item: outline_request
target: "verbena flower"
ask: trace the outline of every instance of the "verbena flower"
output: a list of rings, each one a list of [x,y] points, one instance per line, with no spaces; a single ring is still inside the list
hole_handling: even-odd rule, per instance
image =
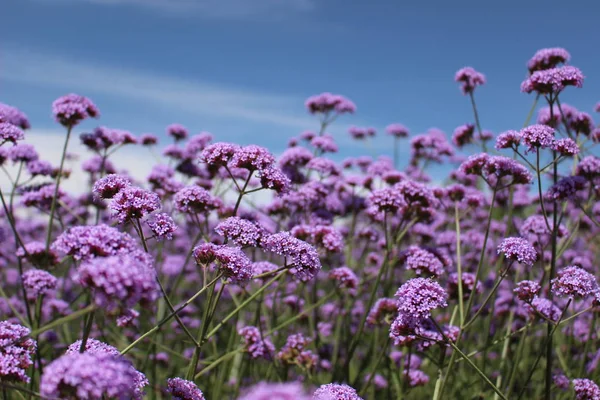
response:
[[[396,123],[388,125],[385,129],[386,131],[389,135],[399,138],[403,138],[408,136],[409,134],[409,130],[404,125],[397,123]]]
[[[29,338],[30,330],[23,326],[6,321],[0,321],[0,379],[4,381],[25,382],[30,382],[30,378],[27,374],[27,369],[33,365],[33,359],[36,349],[36,343],[33,339]]]
[[[118,349],[111,345],[89,337],[83,350],[83,353],[95,355],[110,355],[120,358],[122,357]],[[129,370],[135,377],[133,380],[134,388],[134,398],[142,398],[144,395],[144,387],[148,385],[149,381],[143,373],[138,371],[132,364],[129,364]],[[65,354],[69,354],[80,353],[82,341],[78,340],[67,347]]]
[[[156,280],[156,273],[152,267],[138,258],[128,254],[123,254],[101,258],[94,258],[86,261],[78,268],[78,280],[83,286],[92,289],[94,301],[97,305],[111,311],[118,308],[130,308],[139,303],[146,305],[153,303],[159,296],[158,286]]]
[[[555,132],[553,128],[549,126],[545,125],[540,125],[538,124],[529,126],[521,130],[520,135],[522,143],[527,146],[528,151],[538,151],[539,148],[545,149],[551,147],[554,142],[554,136]]]
[[[332,383],[328,384],[322,385],[313,393],[313,400],[362,400],[355,389],[345,384],[339,384]]]
[[[308,111],[312,114],[327,113],[331,113],[333,112],[337,114],[353,113],[356,111],[356,107],[354,103],[348,99],[340,95],[325,92],[318,95],[312,96],[306,100],[305,105]]]
[[[589,379],[573,379],[572,381],[574,390],[575,392],[576,400],[596,400],[600,399],[600,389],[596,383]]]
[[[95,104],[89,99],[85,97],[71,93],[61,97],[55,100],[52,105],[52,112],[57,122],[66,127],[71,127],[88,118],[95,118],[99,116],[99,111]]]
[[[94,194],[98,196],[103,199],[111,199],[118,193],[122,190],[132,185],[129,178],[125,176],[121,175],[114,174],[110,174],[102,178],[101,178],[95,182],[92,190]]]
[[[237,217],[229,217],[218,224],[215,228],[215,232],[224,237],[231,240],[234,243],[242,247],[249,246],[255,247],[259,245],[262,237],[264,233],[263,229],[253,222]]]
[[[63,355],[46,366],[41,378],[40,393],[45,397],[51,398],[100,400],[105,397],[124,400],[128,399],[141,398],[136,392],[135,381],[136,377],[135,370],[131,367],[131,363],[122,357],[110,354],[102,354],[80,353],[76,352]]]
[[[347,289],[350,294],[355,295],[359,285],[359,280],[355,273],[351,269],[344,266],[342,267],[335,268],[329,272],[328,277],[336,282],[337,286],[342,289]]]
[[[455,75],[455,81],[461,84],[461,89],[464,95],[474,92],[475,88],[482,85],[486,83],[485,75],[477,71],[471,67],[464,67],[457,71]]]
[[[401,262],[404,262],[407,270],[412,270],[418,275],[432,276],[436,277],[441,275],[444,271],[444,265],[439,257],[435,254],[425,249],[415,246],[410,246],[409,248],[401,253],[399,258]]]
[[[54,242],[51,247],[55,250],[71,256],[76,260],[81,260],[96,257],[104,257],[131,252],[137,249],[137,244],[133,238],[128,234],[103,224],[91,226],[78,226],[70,228],[61,234]]]
[[[374,304],[367,316],[366,321],[368,323],[371,325],[379,325],[389,321],[388,319],[393,317],[397,312],[398,304],[396,299],[388,298],[379,298]]]
[[[561,179],[555,184],[550,187],[545,194],[545,198],[552,201],[553,200],[563,201],[568,200],[575,200],[578,192],[584,189],[587,183],[586,179],[582,177],[578,176],[569,176]]]
[[[24,130],[28,129],[31,127],[28,119],[26,115],[21,111],[15,107],[2,103],[0,103],[0,120],[11,124],[16,126]]]
[[[475,128],[474,124],[467,124],[459,126],[455,129],[452,136],[452,140],[455,146],[460,148],[472,142],[474,138]]]
[[[541,290],[541,286],[538,282],[527,280],[517,282],[517,286],[514,291],[519,299],[526,302],[530,302],[538,295]]]
[[[231,166],[234,168],[242,168],[250,170],[248,171],[262,170],[272,166],[275,161],[274,157],[266,148],[255,145],[249,145],[241,148],[236,151],[231,160]]]
[[[522,92],[530,93],[534,91],[541,94],[558,93],[568,86],[574,86],[580,88],[583,86],[584,77],[582,73],[578,68],[571,66],[565,66],[561,67],[535,71],[526,80],[522,82],[521,87]]]
[[[515,261],[528,266],[532,266],[537,260],[538,256],[534,247],[525,239],[517,237],[510,237],[502,240],[502,241],[497,250],[498,254],[503,254],[507,259]]]
[[[258,328],[254,326],[246,326],[239,329],[238,333],[244,341],[244,350],[249,353],[250,357],[254,359],[263,358],[269,360],[275,353],[275,348],[272,342],[268,338],[264,338]]]
[[[287,266],[294,269],[294,273],[301,279],[310,279],[316,275],[321,269],[321,263],[317,252],[315,248],[309,244],[292,236],[289,232],[281,232],[263,237],[261,244],[263,248],[267,251],[278,254],[285,257],[287,262]]]
[[[24,139],[24,133],[21,128],[17,126],[7,122],[3,122],[2,123],[0,119],[0,145],[4,142],[9,142],[16,143],[16,142]]]
[[[164,213],[156,213],[151,216],[146,222],[149,227],[154,234],[156,238],[160,239],[164,238],[168,240],[172,240],[173,234],[178,228],[172,218],[168,214]]]
[[[541,70],[550,69],[555,67],[561,64],[567,63],[570,59],[570,54],[563,48],[546,48],[538,50],[531,59],[527,62],[527,67],[530,73]]]
[[[181,378],[172,378],[167,380],[167,392],[172,396],[172,400],[206,400],[201,390],[197,387],[195,383]]]
[[[223,166],[227,165],[240,148],[238,145],[230,143],[223,142],[219,142],[207,146],[200,154],[200,160],[212,166]]]
[[[183,125],[179,124],[172,124],[168,126],[167,126],[166,130],[168,135],[172,137],[175,141],[180,141],[186,139],[188,136],[188,131]]]
[[[55,276],[46,271],[38,269],[32,269],[23,273],[22,277],[23,287],[26,289],[27,293],[35,298],[46,294],[56,288],[58,280]]]
[[[425,278],[415,278],[409,280],[399,288],[395,295],[398,300],[398,316],[397,320],[401,321],[401,325],[408,330],[412,330],[418,327],[427,319],[431,316],[431,311],[438,308],[442,308],[447,306],[447,293],[438,283],[431,279]]]
[[[569,266],[557,271],[557,277],[552,280],[552,290],[555,295],[562,297],[570,297],[585,298],[595,294],[599,289],[598,284],[594,275],[576,266]]]
[[[310,400],[310,397],[306,393],[301,383],[291,381],[293,382],[273,383],[261,382],[243,391],[241,397],[237,400],[271,400],[275,399],[280,400]]]
[[[220,200],[214,197],[204,188],[197,186],[187,186],[177,192],[174,197],[174,204],[176,209],[181,212],[190,214],[199,213],[204,213],[219,208],[222,204]]]
[[[159,196],[154,192],[137,187],[129,186],[122,189],[114,195],[109,205],[113,215],[121,224],[131,220],[140,219],[161,208],[161,204]]]

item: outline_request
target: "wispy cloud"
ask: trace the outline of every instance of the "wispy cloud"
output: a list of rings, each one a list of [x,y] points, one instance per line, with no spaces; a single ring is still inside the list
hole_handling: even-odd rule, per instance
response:
[[[249,121],[301,129],[311,125],[315,122],[301,111],[303,99],[289,96],[237,89],[196,80],[190,80],[123,68],[87,63],[59,56],[21,50],[6,48],[2,57],[2,68],[0,68],[0,79],[7,81],[27,84],[43,87],[58,87],[70,91],[79,91],[88,95],[99,94],[138,102],[142,105],[149,104],[202,116],[232,118],[242,121]]]
[[[98,5],[118,7],[123,6],[136,6],[180,16],[190,16],[217,19],[231,19],[236,20],[247,19],[271,20],[288,16],[309,13],[316,9],[317,5],[315,0],[37,0],[69,3],[88,3]]]

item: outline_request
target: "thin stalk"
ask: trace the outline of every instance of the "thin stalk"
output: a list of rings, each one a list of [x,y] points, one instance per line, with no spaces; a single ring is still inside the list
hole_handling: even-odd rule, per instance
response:
[[[96,310],[97,309],[95,305],[90,305],[83,309],[74,312],[66,316],[53,321],[50,323],[31,332],[29,336],[35,336],[59,326],[77,319],[78,318]]]
[[[213,286],[222,276],[220,273],[215,279],[201,289],[189,299],[182,305],[178,307],[175,311],[166,317],[150,330],[146,332],[120,352],[122,355],[126,354],[140,342],[144,339],[160,329],[164,324],[171,320],[174,316],[180,312],[190,304],[208,288]]]
[[[260,288],[248,298],[244,301],[224,318],[206,335],[206,339],[208,339],[214,335],[225,323],[236,315],[247,305],[263,292],[273,283],[283,276],[285,270],[273,278]]]
[[[464,304],[463,293],[462,274],[461,251],[461,235],[459,213],[458,207],[458,203],[456,201],[455,206],[455,220],[456,242],[456,255],[457,269],[458,287],[459,309],[460,323],[463,324],[465,320],[464,313]]]
[[[67,133],[63,147],[60,165],[58,173],[56,180],[56,184],[52,200],[46,241],[46,251],[48,251],[52,237],[52,232],[54,216],[56,211],[56,207],[61,179],[63,174],[64,164],[69,141],[73,127],[69,126],[67,129]]]

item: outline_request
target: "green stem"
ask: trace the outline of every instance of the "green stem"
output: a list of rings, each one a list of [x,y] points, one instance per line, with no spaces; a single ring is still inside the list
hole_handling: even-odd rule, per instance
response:
[[[263,292],[273,283],[277,280],[284,275],[285,271],[283,271],[269,281],[261,287],[254,293],[248,298],[244,301],[224,318],[206,335],[206,339],[208,339],[214,335],[227,321],[235,316],[239,312],[247,305]]]
[[[96,305],[90,305],[83,309],[74,312],[64,317],[58,319],[38,329],[34,330],[30,333],[30,336],[35,336],[59,326],[77,319],[78,318],[96,310]]]
[[[60,165],[58,173],[56,180],[56,184],[52,200],[49,220],[47,236],[46,241],[46,251],[48,251],[52,237],[52,233],[53,223],[56,207],[61,179],[63,174],[64,164],[66,156],[68,145],[72,130],[72,126],[67,127],[67,133],[63,147]]]
[[[462,279],[462,274],[461,251],[461,236],[460,223],[459,216],[458,203],[455,203],[455,219],[456,241],[456,254],[458,282],[459,311],[461,325],[465,323],[464,310],[463,288]]]
[[[220,273],[217,277],[206,286],[201,289],[189,299],[185,303],[179,307],[172,313],[159,322],[158,324],[148,331],[142,335],[123,350],[121,351],[121,355],[127,354],[130,350],[134,348],[137,344],[150,335],[159,330],[162,326],[173,318],[177,314],[185,308],[199,296],[208,288],[213,286],[222,276]]]

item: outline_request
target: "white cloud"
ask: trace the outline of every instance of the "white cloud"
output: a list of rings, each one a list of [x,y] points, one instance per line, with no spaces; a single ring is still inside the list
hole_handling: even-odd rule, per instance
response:
[[[46,130],[34,129],[26,132],[26,138],[22,143],[27,143],[33,145],[37,151],[41,160],[48,161],[54,166],[59,166],[66,133],[59,130]],[[143,181],[150,171],[152,165],[157,163],[152,154],[136,146],[130,148],[124,147],[111,156],[110,160],[118,170],[126,170],[134,179]],[[80,194],[89,190],[89,181],[87,173],[81,169],[81,163],[94,155],[82,145],[76,133],[71,138],[67,152],[78,156],[78,160],[67,161],[66,168],[71,169],[71,176],[61,182],[61,188],[70,193]],[[4,191],[11,186],[10,181],[2,171],[0,175],[0,186]],[[7,169],[13,179],[17,176],[17,166],[9,166]]]
[[[106,6],[138,6],[161,12],[179,16],[191,16],[204,18],[236,20],[248,19],[257,20],[271,20],[293,15],[309,13],[316,8],[316,0],[42,0],[47,2],[82,3],[88,3]]]
[[[197,115],[214,117],[233,118],[244,121],[259,122],[301,129],[314,124],[314,120],[303,114],[303,99],[288,96],[236,89],[195,80],[189,80],[141,71],[82,62],[63,57],[16,49],[8,47],[4,49],[0,74],[0,80],[49,87],[59,87],[69,91],[79,91],[87,95],[100,94],[118,98],[133,100],[142,104],[152,104]]]

